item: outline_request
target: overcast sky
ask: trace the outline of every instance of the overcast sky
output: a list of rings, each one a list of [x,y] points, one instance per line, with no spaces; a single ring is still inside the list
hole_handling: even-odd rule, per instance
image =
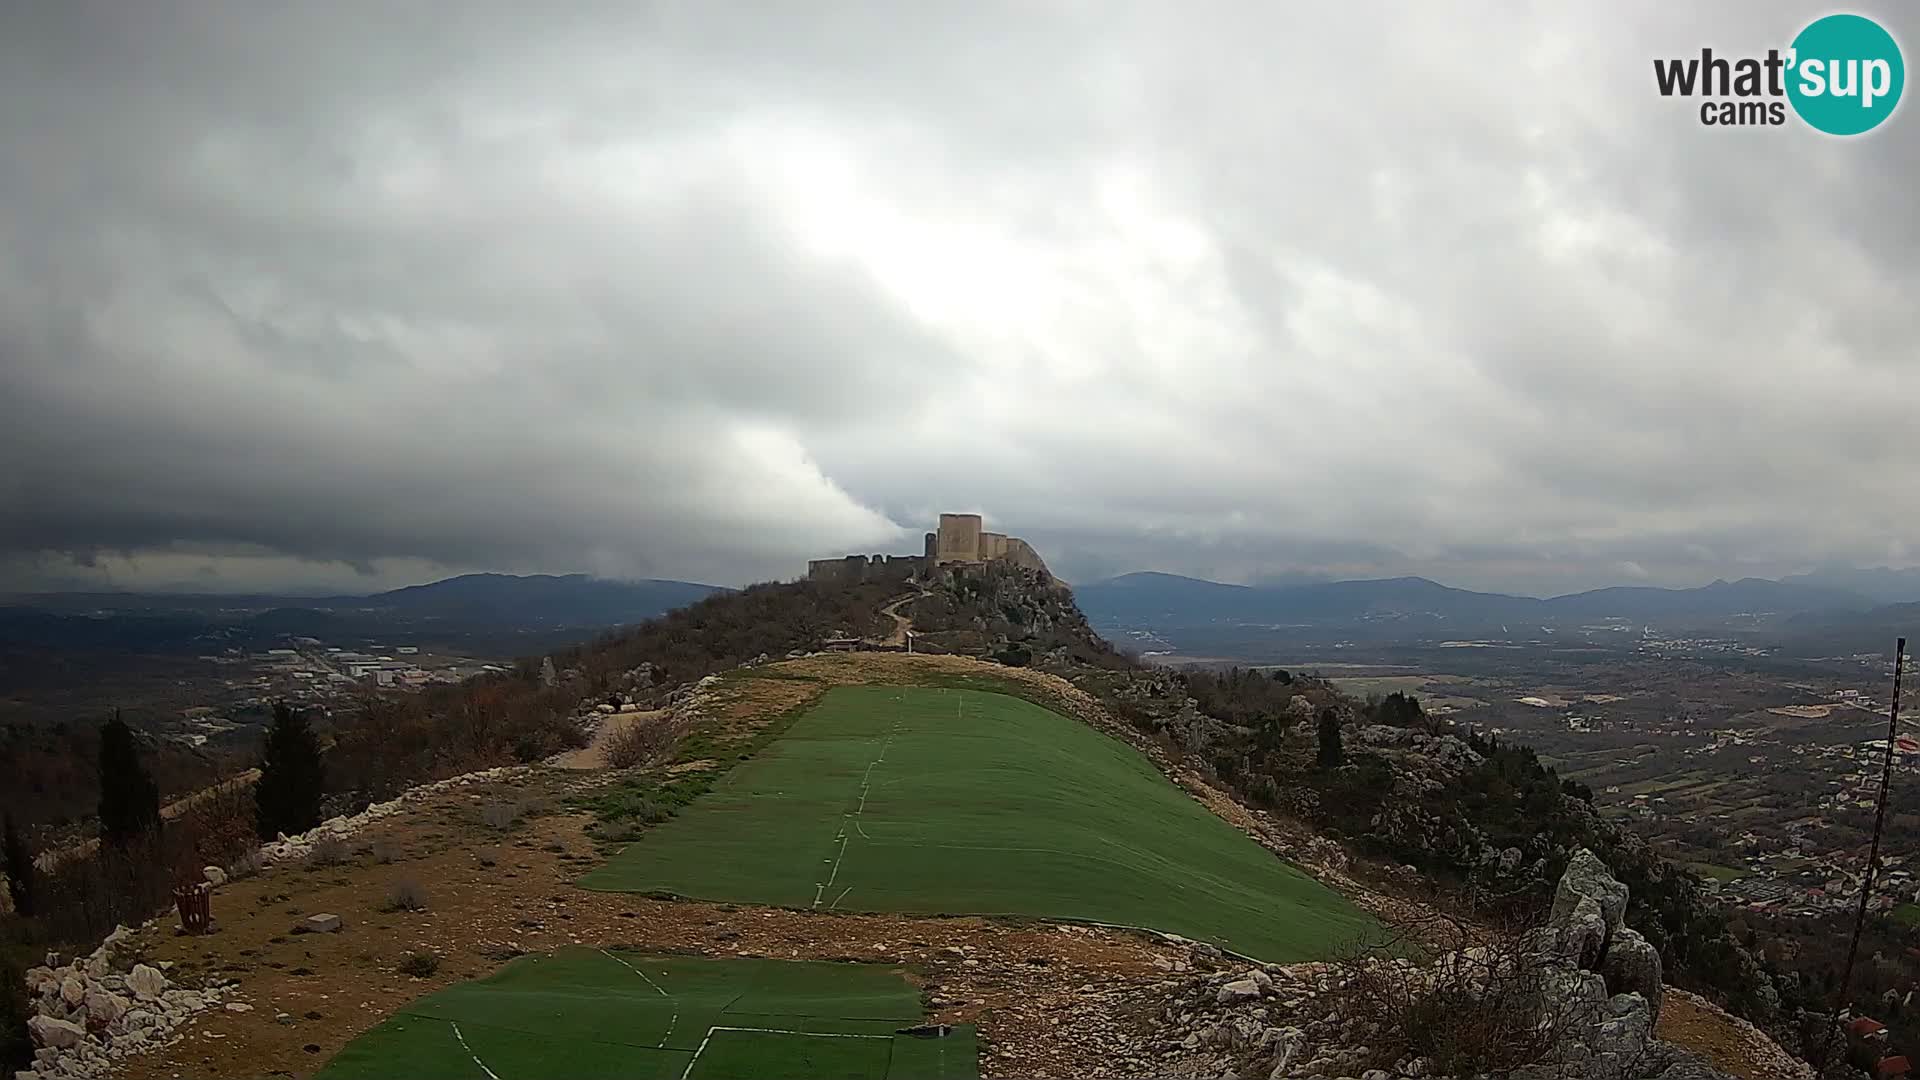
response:
[[[1919,561],[1920,120],[1911,101],[1872,135],[1833,139],[1802,127],[1702,128],[1695,105],[1654,92],[1653,57],[1764,53],[1828,8],[1810,4],[730,3],[189,4],[5,3],[0,25],[0,587],[384,588],[474,569],[680,578],[725,584],[794,576],[809,556],[914,549],[938,510],[973,510],[1034,544],[1070,580],[1148,568],[1247,582],[1302,571],[1343,577],[1417,573],[1457,585],[1533,593]],[[1919,60],[1920,17],[1894,3],[1849,8],[1879,17]]]

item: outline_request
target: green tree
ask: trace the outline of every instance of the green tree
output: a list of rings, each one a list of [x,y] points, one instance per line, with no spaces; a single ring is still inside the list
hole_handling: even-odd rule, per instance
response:
[[[136,736],[116,709],[114,717],[101,728],[99,751],[99,773],[101,788],[99,806],[100,834],[104,842],[123,846],[134,839],[160,827],[159,796],[157,785],[140,760]]]
[[[1339,715],[1335,709],[1329,708],[1322,712],[1317,725],[1318,744],[1317,763],[1323,769],[1336,768],[1344,762],[1344,756]]]
[[[277,702],[267,738],[265,756],[255,788],[257,832],[262,839],[271,839],[280,833],[295,834],[309,830],[320,822],[325,783],[325,770],[318,741],[304,714]]]
[[[35,870],[32,855],[20,835],[10,812],[4,819],[4,866],[10,894],[15,912],[23,916],[34,915],[34,884]]]

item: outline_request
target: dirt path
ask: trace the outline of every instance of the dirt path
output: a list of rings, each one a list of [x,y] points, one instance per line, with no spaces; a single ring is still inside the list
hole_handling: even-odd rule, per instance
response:
[[[593,739],[587,746],[566,752],[556,757],[552,762],[557,768],[576,770],[603,769],[609,767],[606,750],[607,744],[620,732],[638,723],[656,722],[667,715],[667,710],[644,710],[629,712],[621,712],[605,715],[595,732]]]
[[[898,609],[903,605],[927,595],[924,591],[903,596],[892,601],[882,609],[882,613],[891,618],[895,624],[893,631],[879,643],[890,646],[904,646],[913,624],[910,618],[900,613]]]

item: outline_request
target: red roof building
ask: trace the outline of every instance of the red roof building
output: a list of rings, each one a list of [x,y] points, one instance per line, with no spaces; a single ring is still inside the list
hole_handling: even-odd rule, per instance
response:
[[[1891,1056],[1881,1060],[1875,1065],[1874,1074],[1877,1080],[1901,1080],[1907,1076],[1910,1071],[1909,1059],[1904,1056]]]
[[[1846,1026],[1846,1030],[1851,1037],[1858,1039],[1870,1038],[1884,1035],[1886,1031],[1885,1025],[1877,1020],[1867,1017],[1860,1017],[1849,1022]]]

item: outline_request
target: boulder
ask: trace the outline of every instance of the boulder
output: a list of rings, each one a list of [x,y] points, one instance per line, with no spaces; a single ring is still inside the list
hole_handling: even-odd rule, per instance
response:
[[[223,886],[227,881],[227,876],[224,870],[218,866],[208,865],[203,868],[203,876],[209,885],[216,888]]]
[[[1583,898],[1594,900],[1604,921],[1605,936],[1609,937],[1623,925],[1628,896],[1628,888],[1614,878],[1605,864],[1589,849],[1581,848],[1572,856],[1556,890],[1549,921],[1556,924],[1572,916]]]
[[[138,964],[127,977],[127,985],[138,1000],[147,1001],[155,999],[166,989],[168,980],[158,969],[145,964]]]
[[[60,988],[60,998],[68,1007],[78,1007],[84,1002],[86,994],[86,985],[83,979],[76,975],[68,975],[63,981]]]
[[[1262,997],[1261,988],[1252,978],[1235,980],[1224,984],[1217,990],[1216,999],[1219,1004],[1230,1004],[1238,1002],[1257,1000]]]
[[[34,1016],[28,1020],[27,1026],[35,1041],[41,1046],[56,1049],[63,1049],[78,1045],[85,1037],[85,1030],[81,1025],[44,1016]]]
[[[341,917],[336,914],[328,913],[319,913],[310,916],[302,923],[302,927],[309,933],[322,933],[337,932],[341,930],[343,925]]]
[[[127,1012],[128,1004],[125,998],[102,989],[92,989],[87,994],[85,1003],[86,1011],[90,1020],[94,1023],[102,1025],[110,1024],[119,1019]]]
[[[1661,1010],[1663,982],[1662,962],[1657,949],[1635,930],[1622,928],[1608,946],[1600,969],[1612,994],[1637,994],[1644,999],[1653,1021],[1657,1021]]]
[[[1607,922],[1600,906],[1591,896],[1582,895],[1564,920],[1556,914],[1553,925],[1557,931],[1556,952],[1562,961],[1584,970],[1596,970],[1605,955],[1608,933]]]

